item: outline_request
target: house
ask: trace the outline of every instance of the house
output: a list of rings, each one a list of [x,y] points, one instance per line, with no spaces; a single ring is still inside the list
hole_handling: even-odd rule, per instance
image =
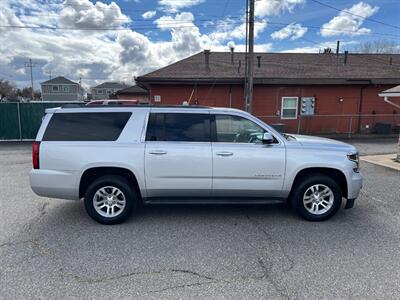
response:
[[[41,89],[42,101],[65,101],[69,102],[74,101],[83,101],[84,96],[84,92],[79,83],[74,82],[64,77],[60,76],[41,83]]]
[[[112,95],[114,97],[112,98],[121,99],[128,99],[137,100],[142,103],[148,103],[149,101],[149,93],[147,90],[136,85],[129,87],[118,91]]]
[[[91,88],[92,94],[92,99],[95,100],[110,99],[110,96],[120,90],[127,88],[128,86],[122,83],[116,82],[105,82],[101,84]]]
[[[346,52],[342,54],[271,53],[255,53],[254,66],[254,87],[252,107],[252,113],[269,124],[283,123],[287,132],[322,133],[334,133],[371,132],[376,122],[390,122],[394,124],[400,122],[400,110],[382,101],[377,93],[400,84],[400,54],[350,54]],[[245,53],[225,52],[211,52],[206,50],[170,65],[137,78],[137,83],[149,90],[151,104],[182,104],[183,100],[192,104],[229,107],[245,109],[244,90],[245,66]]]

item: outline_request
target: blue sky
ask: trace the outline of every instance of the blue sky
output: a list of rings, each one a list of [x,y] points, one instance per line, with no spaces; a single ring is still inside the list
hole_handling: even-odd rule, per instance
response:
[[[244,48],[244,18],[245,0],[117,0],[113,1],[67,0],[0,0],[0,77],[14,82],[19,86],[28,85],[29,74],[23,64],[30,58],[35,62],[34,74],[35,86],[52,76],[62,75],[76,81],[80,78],[86,87],[106,80],[112,80],[133,83],[133,78],[203,50],[228,51],[230,46],[241,52]],[[360,42],[386,39],[400,43],[400,0],[367,0],[363,1],[345,0],[256,0],[256,50],[275,52],[316,52],[325,47],[334,48],[337,40],[341,40],[341,49],[353,51]]]

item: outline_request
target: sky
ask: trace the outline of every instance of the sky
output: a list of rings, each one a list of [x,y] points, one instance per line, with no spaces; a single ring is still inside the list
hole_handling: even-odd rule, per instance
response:
[[[0,79],[12,81],[19,87],[30,85],[30,72],[26,65],[30,58],[34,63],[33,74],[35,89],[39,88],[39,84],[51,77],[64,76],[74,81],[82,80],[82,85],[86,88],[105,81],[117,81],[133,84],[134,78],[204,50],[227,51],[232,47],[237,51],[245,51],[245,0],[104,0],[100,1],[80,0],[0,0]],[[360,42],[386,39],[400,43],[400,0],[255,0],[255,50],[262,52],[317,52],[323,48],[330,47],[335,49],[337,40],[341,40],[341,51],[354,49]]]

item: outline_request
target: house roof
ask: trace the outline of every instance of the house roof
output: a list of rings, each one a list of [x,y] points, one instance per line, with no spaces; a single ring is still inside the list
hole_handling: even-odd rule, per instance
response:
[[[136,85],[120,90],[115,93],[119,95],[124,94],[132,94],[147,95],[149,92],[146,90]]]
[[[40,83],[43,84],[75,84],[77,85],[78,83],[72,81],[62,76],[58,76],[58,77],[53,78],[47,81]]]
[[[116,82],[103,82],[105,83],[101,83],[101,84],[94,87],[92,88],[103,88],[120,89],[124,89],[128,87],[128,86],[122,83]]]
[[[260,84],[358,84],[373,83],[400,84],[400,54],[348,54],[346,63],[344,54],[279,53],[254,53],[254,82]],[[200,84],[204,82],[225,83],[242,83],[245,72],[245,53],[234,53],[232,64],[230,52],[210,52],[208,69],[205,62],[205,51],[194,55],[165,67],[137,78],[138,82],[143,84],[150,83],[169,83],[176,82],[192,84],[196,82]],[[258,66],[258,56],[260,61]]]

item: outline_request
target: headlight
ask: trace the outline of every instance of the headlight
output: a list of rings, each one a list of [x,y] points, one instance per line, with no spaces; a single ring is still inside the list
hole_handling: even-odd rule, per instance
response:
[[[356,153],[351,153],[347,155],[348,159],[353,162],[356,163],[356,168],[352,169],[355,171],[353,172],[359,172],[359,155],[356,151]]]

